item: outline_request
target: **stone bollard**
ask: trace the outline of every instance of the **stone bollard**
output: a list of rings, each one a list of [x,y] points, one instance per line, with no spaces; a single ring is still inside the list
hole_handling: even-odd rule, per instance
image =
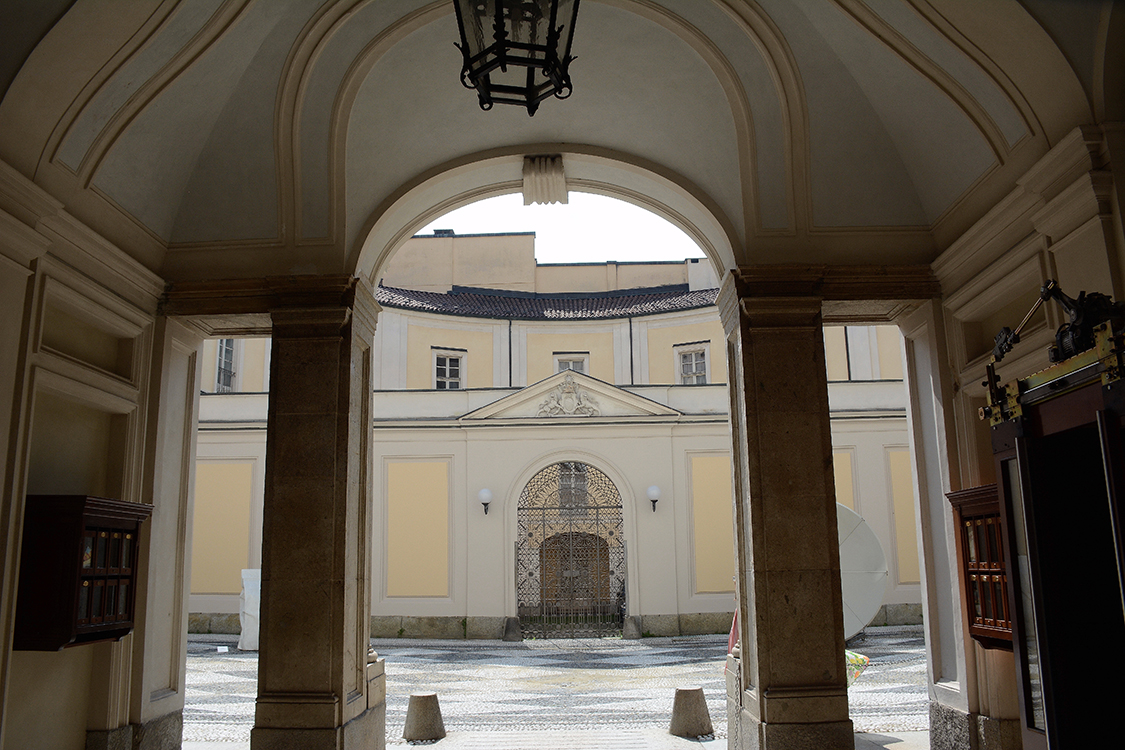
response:
[[[444,738],[446,734],[436,692],[414,693],[410,695],[403,736],[407,741],[424,740],[436,740]]]
[[[675,696],[669,732],[674,735],[689,738],[693,738],[705,735],[710,735],[714,733],[702,687],[678,687]]]

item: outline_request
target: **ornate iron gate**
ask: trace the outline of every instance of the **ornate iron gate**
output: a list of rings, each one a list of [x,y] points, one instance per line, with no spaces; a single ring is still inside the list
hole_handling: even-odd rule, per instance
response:
[[[625,612],[626,563],[621,496],[611,480],[596,468],[580,462],[561,462],[543,469],[530,480],[521,495],[518,508],[518,536],[516,544],[516,578],[518,613],[524,637],[594,637],[620,634]]]

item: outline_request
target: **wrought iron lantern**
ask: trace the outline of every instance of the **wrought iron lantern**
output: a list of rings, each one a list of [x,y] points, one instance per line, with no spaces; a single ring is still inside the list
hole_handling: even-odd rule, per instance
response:
[[[463,54],[462,84],[477,91],[481,109],[490,110],[495,103],[515,104],[526,107],[529,116],[534,115],[541,101],[552,95],[561,99],[568,97],[572,89],[568,69],[573,58],[569,52],[580,0],[454,0],[461,41],[457,46]]]

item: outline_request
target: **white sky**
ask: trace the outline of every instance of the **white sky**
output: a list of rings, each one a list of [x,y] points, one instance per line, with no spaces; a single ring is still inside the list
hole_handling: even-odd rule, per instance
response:
[[[434,229],[452,229],[458,234],[496,233],[534,231],[536,235],[535,256],[538,263],[559,263],[620,261],[680,260],[691,257],[704,258],[704,254],[685,233],[664,219],[646,210],[616,199],[586,193],[570,192],[567,204],[557,204],[524,206],[519,193],[487,199],[452,211],[420,230],[418,234],[432,234]]]

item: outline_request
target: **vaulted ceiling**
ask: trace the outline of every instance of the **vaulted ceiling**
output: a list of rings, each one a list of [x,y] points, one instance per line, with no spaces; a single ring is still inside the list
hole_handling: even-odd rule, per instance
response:
[[[412,0],[136,0],[130,2],[18,0],[0,12],[0,87],[0,157],[116,244],[168,279],[366,270],[435,213],[484,195],[518,189],[523,154],[562,153],[570,188],[615,194],[659,210],[692,230],[722,265],[801,261],[927,263],[1014,186],[1020,175],[1073,127],[1113,115],[1114,54],[1124,46],[1120,2],[1035,0],[583,0],[574,38],[573,95],[565,101],[547,100],[533,118],[514,106],[480,111],[474,93],[461,87],[452,2]]]

